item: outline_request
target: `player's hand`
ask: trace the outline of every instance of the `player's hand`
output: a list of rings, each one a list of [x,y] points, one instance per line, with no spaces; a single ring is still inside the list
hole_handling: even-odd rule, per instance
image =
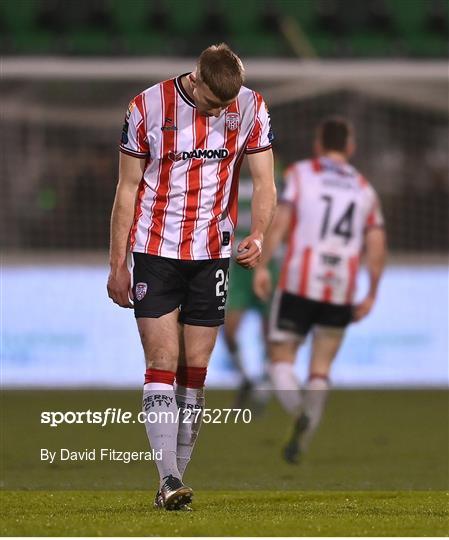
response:
[[[243,267],[249,269],[255,267],[259,261],[262,252],[262,248],[263,236],[258,233],[254,233],[242,240],[239,244],[237,250],[238,254],[236,258],[236,262]]]
[[[132,308],[133,306],[132,299],[133,301],[133,295],[131,285],[131,277],[127,265],[116,268],[112,268],[109,275],[107,284],[108,296],[117,304],[121,307],[128,308]]]
[[[257,266],[254,271],[253,280],[253,288],[255,295],[263,301],[268,301],[270,297],[272,289],[272,285],[271,274],[266,266]]]
[[[358,322],[369,314],[374,304],[375,298],[371,296],[367,296],[364,300],[353,308],[353,321]]]

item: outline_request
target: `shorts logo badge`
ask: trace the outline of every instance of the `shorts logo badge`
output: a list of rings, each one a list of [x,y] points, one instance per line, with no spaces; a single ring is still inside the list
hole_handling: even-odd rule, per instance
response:
[[[140,282],[136,284],[135,291],[136,298],[139,302],[140,301],[143,299],[147,292],[147,284],[142,282]]]
[[[231,131],[238,129],[240,121],[240,117],[238,113],[226,113],[226,117],[225,120],[227,128]]]

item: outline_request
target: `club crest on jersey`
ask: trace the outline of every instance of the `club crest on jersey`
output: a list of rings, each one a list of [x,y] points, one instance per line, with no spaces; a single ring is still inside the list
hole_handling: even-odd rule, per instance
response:
[[[229,150],[225,148],[221,148],[217,149],[195,149],[189,152],[185,151],[176,153],[172,151],[168,151],[168,158],[172,161],[176,162],[181,160],[196,159],[223,159],[229,156]]]
[[[140,301],[143,299],[147,292],[147,284],[142,282],[140,282],[136,284],[135,291],[135,295],[137,300]]]
[[[240,117],[238,113],[226,113],[225,121],[227,128],[231,131],[238,129],[240,121]]]

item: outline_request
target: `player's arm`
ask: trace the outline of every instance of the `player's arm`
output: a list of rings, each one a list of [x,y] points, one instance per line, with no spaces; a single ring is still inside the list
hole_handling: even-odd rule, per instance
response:
[[[365,237],[365,252],[366,264],[369,275],[370,285],[368,293],[364,300],[354,308],[354,320],[358,321],[368,315],[374,304],[377,294],[379,284],[385,264],[386,256],[386,237],[384,229],[379,227],[367,229]]]
[[[117,304],[122,307],[132,307],[130,297],[132,300],[131,277],[127,265],[127,258],[129,234],[133,223],[135,203],[138,187],[144,171],[145,160],[120,153],[119,172],[119,178],[112,211],[110,233],[110,272],[107,287],[109,297]]]
[[[272,290],[271,275],[267,267],[278,247],[283,241],[287,235],[291,221],[292,215],[292,205],[288,202],[281,202],[277,208],[271,225],[267,233],[263,247],[260,263],[256,266],[253,278],[253,286],[255,294],[264,301],[268,300]]]
[[[260,259],[265,234],[272,220],[276,204],[276,189],[274,180],[273,159],[273,154],[271,149],[264,151],[251,154],[248,154],[248,162],[253,184],[253,190],[251,210],[251,234],[241,241],[238,247],[238,254],[236,260],[240,265],[246,268],[254,268]]]

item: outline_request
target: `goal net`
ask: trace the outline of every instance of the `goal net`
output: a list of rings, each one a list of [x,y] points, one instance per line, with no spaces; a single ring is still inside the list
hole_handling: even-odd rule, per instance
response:
[[[2,183],[0,241],[6,250],[106,250],[108,243],[108,224],[117,175],[117,146],[123,115],[130,98],[153,83],[189,70],[194,64],[193,60],[133,60],[25,59],[3,60],[3,80],[1,154]],[[358,149],[354,161],[379,192],[385,213],[391,250],[398,252],[445,252],[448,244],[448,130],[447,65],[436,62],[415,63],[381,62],[313,62],[252,60],[247,62],[247,84],[263,93],[271,111],[278,171],[291,162],[311,154],[314,127],[324,115],[339,113],[351,119],[356,128]]]

